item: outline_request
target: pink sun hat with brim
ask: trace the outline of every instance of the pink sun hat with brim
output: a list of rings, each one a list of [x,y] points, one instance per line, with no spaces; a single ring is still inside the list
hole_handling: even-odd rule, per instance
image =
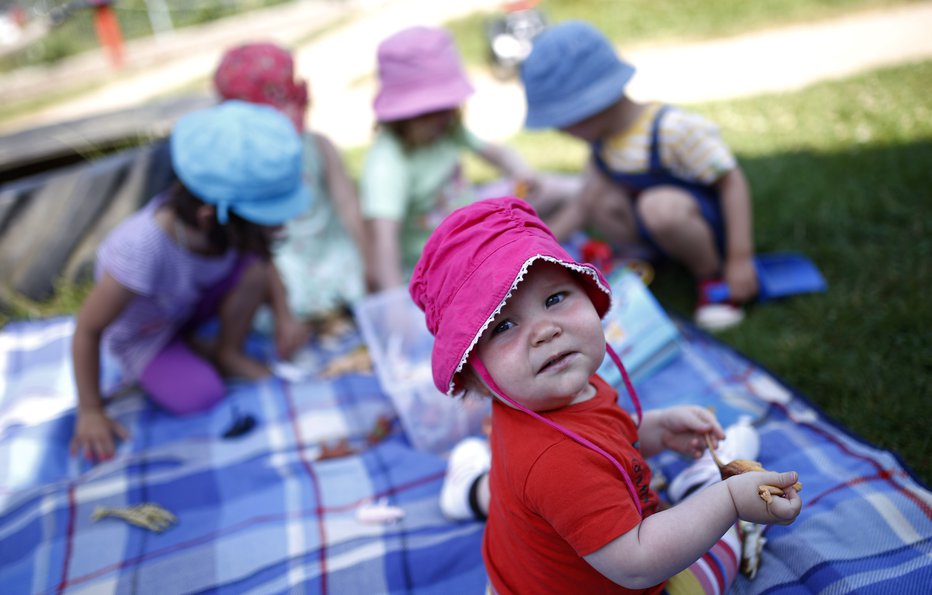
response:
[[[378,73],[380,88],[374,102],[375,118],[380,122],[398,121],[433,112],[455,108],[461,105],[474,91],[463,69],[458,51],[450,34],[443,28],[417,26],[402,30],[382,41],[377,50]]]
[[[593,265],[576,262],[565,250],[527,202],[513,197],[481,200],[456,210],[446,217],[431,235],[414,270],[409,289],[413,301],[425,312],[426,324],[435,338],[432,354],[433,381],[440,391],[451,396],[462,388],[457,378],[482,334],[501,310],[532,264],[540,260],[558,263],[577,273],[600,318],[605,315],[611,304],[611,288],[601,273]]]

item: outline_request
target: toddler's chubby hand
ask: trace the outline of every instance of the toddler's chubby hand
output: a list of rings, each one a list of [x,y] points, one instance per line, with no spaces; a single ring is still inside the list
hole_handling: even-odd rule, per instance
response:
[[[755,523],[788,525],[793,522],[801,511],[802,502],[794,486],[798,479],[798,474],[794,471],[778,473],[765,470],[765,472],[750,472],[730,477],[725,481],[728,488],[739,518],[743,520]],[[768,502],[761,497],[760,490],[761,485],[774,486],[782,489],[784,495],[771,497]]]
[[[717,445],[717,441],[725,438],[724,432],[713,413],[708,409],[696,406],[678,406],[665,409],[661,420],[662,432],[662,443],[664,447],[686,456],[694,458],[701,456],[705,447],[705,435],[709,434],[713,439],[713,445]]]

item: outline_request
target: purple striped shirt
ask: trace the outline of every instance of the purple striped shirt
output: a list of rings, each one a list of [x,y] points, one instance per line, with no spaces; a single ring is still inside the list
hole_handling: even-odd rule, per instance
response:
[[[181,247],[156,221],[155,214],[167,196],[159,195],[111,231],[98,249],[95,275],[99,279],[105,271],[136,296],[103,333],[104,346],[118,359],[126,374],[136,379],[152,359],[178,332],[189,319],[205,291],[228,275],[236,264],[238,253],[231,249],[221,256],[209,257],[195,254]]]

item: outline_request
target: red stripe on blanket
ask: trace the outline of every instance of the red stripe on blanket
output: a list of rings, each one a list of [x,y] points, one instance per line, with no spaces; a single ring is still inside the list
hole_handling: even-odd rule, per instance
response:
[[[63,581],[59,586],[58,591],[78,585],[115,571],[130,567],[193,547],[207,543],[213,542],[226,535],[233,534],[254,525],[278,521],[282,519],[300,519],[312,515],[318,517],[322,514],[344,511],[355,508],[368,501],[368,497],[345,505],[333,507],[318,507],[294,513],[285,513],[256,515],[224,530],[213,532],[129,559],[102,567],[86,574]],[[445,470],[399,485],[378,495],[397,494],[427,483],[441,481],[445,475]]]
[[[315,500],[318,504],[315,511],[319,535],[320,594],[324,595],[328,594],[327,576],[327,539],[324,520],[324,510],[320,486],[312,465],[305,457],[305,443],[297,419],[294,402],[290,389],[290,383],[280,382],[286,404],[288,409],[287,413],[293,429],[299,458],[309,478]]]
[[[864,454],[857,454],[850,450],[830,433],[812,424],[805,423],[805,425],[837,446],[841,450],[850,456],[870,463],[877,471],[876,475],[853,479],[841,485],[853,485],[864,481],[885,480],[897,491],[901,493],[906,499],[911,501],[926,517],[932,519],[932,506],[920,498],[912,491],[907,489],[900,483],[894,480],[895,476],[906,476],[906,472],[898,471],[894,472],[884,467],[879,461],[872,457]],[[876,446],[868,445],[877,450]]]
[[[932,507],[913,492],[894,479],[898,477],[908,477],[908,473],[902,470],[891,470],[884,467],[877,459],[865,454],[855,453],[831,433],[812,423],[795,421],[798,425],[803,426],[820,435],[827,441],[833,444],[841,451],[848,456],[868,463],[876,469],[876,473],[872,475],[865,475],[851,479],[833,486],[812,498],[809,504],[814,504],[829,494],[844,488],[873,481],[885,481],[897,492],[910,501],[928,518],[932,519]],[[772,406],[781,410],[789,420],[793,421],[793,417],[784,405],[772,403]],[[765,535],[774,525],[769,525],[764,530]],[[867,445],[876,450],[877,446]]]
[[[68,585],[68,576],[73,548],[76,514],[76,505],[75,488],[73,484],[68,484],[68,523],[66,531],[65,544],[65,549],[63,557],[61,578],[56,592],[62,593]]]

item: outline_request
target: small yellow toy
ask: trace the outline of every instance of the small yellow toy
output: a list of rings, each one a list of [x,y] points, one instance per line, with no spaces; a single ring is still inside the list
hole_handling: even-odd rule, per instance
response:
[[[129,523],[160,534],[171,525],[177,523],[177,517],[169,511],[158,504],[148,502],[126,507],[97,507],[91,517],[94,522],[106,517],[113,517],[121,519]]]
[[[711,438],[709,434],[705,434],[705,439],[710,452],[716,464],[719,468],[721,476],[723,480],[735,475],[739,475],[747,472],[760,471],[766,471],[759,462],[750,460],[741,459],[735,460],[725,464],[719,459],[712,447]],[[759,497],[767,503],[771,503],[773,495],[783,496],[785,492],[781,488],[765,484],[758,486]],[[798,492],[802,490],[802,483],[796,482],[792,487]]]

